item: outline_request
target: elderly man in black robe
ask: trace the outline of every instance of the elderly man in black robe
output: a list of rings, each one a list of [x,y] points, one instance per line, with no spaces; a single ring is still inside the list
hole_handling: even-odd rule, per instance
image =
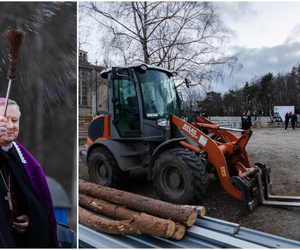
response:
[[[0,216],[1,220],[0,227],[0,247],[7,247],[18,248],[24,247],[31,248],[44,248],[42,247],[53,248],[58,247],[57,227],[52,200],[45,176],[39,164],[24,147],[15,141],[19,133],[19,122],[21,114],[18,106],[15,101],[9,100],[8,102],[6,118],[3,116],[5,99],[0,98]]]

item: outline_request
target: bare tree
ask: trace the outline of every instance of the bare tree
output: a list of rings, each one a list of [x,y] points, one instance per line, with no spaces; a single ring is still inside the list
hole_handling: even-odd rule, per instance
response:
[[[229,90],[229,91],[224,94],[223,97],[223,103],[225,111],[225,115],[230,116],[239,116],[245,109],[243,93],[241,89],[238,89],[237,85],[233,85]]]
[[[232,73],[233,70],[242,67],[238,62],[238,55],[225,55],[224,50],[225,46],[228,41],[218,16],[213,2],[150,2],[146,1],[140,2],[124,2],[87,2],[81,3],[79,8],[85,10],[80,13],[86,13],[99,23],[99,30],[103,34],[102,45],[105,49],[105,59],[107,64],[109,59],[111,64],[141,62],[158,65],[170,69],[178,71],[182,77],[187,77],[192,80],[192,85],[204,85],[223,76],[228,73]]]
[[[200,86],[195,86],[191,88],[184,88],[186,89],[181,88],[179,89],[180,97],[183,101],[184,100],[186,101],[182,102],[181,110],[182,109],[184,114],[187,115],[189,115],[196,112],[201,112],[201,106],[199,109],[198,103],[203,100],[205,99],[205,94],[207,94],[202,91],[201,92]]]

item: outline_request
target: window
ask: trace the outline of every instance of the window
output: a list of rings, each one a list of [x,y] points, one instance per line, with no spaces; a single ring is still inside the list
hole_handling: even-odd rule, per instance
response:
[[[88,104],[87,100],[88,86],[87,72],[81,69],[80,68],[79,75],[79,105],[82,106],[87,106]]]
[[[154,70],[148,69],[146,72],[137,74],[140,82],[143,97],[144,111],[144,117],[148,119],[154,119],[165,118],[168,113],[180,116],[180,110],[178,97],[176,91],[174,84],[173,79],[165,73],[161,71]]]

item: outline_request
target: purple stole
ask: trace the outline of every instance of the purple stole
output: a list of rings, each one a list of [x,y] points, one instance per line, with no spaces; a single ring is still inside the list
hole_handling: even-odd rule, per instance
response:
[[[23,146],[16,142],[12,142],[18,153],[21,160],[34,188],[36,191],[41,202],[46,209],[49,217],[52,228],[52,233],[58,248],[59,246],[57,232],[57,224],[52,200],[51,195],[46,178],[42,169],[40,165],[34,158]]]

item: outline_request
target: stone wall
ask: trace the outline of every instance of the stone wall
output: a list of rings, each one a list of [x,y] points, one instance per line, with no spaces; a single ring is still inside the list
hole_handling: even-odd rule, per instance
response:
[[[92,119],[93,118],[91,114],[89,115],[79,115],[79,122],[78,120],[79,126],[79,130],[78,135],[79,139],[83,138],[87,138],[88,132],[88,128],[90,123]]]

